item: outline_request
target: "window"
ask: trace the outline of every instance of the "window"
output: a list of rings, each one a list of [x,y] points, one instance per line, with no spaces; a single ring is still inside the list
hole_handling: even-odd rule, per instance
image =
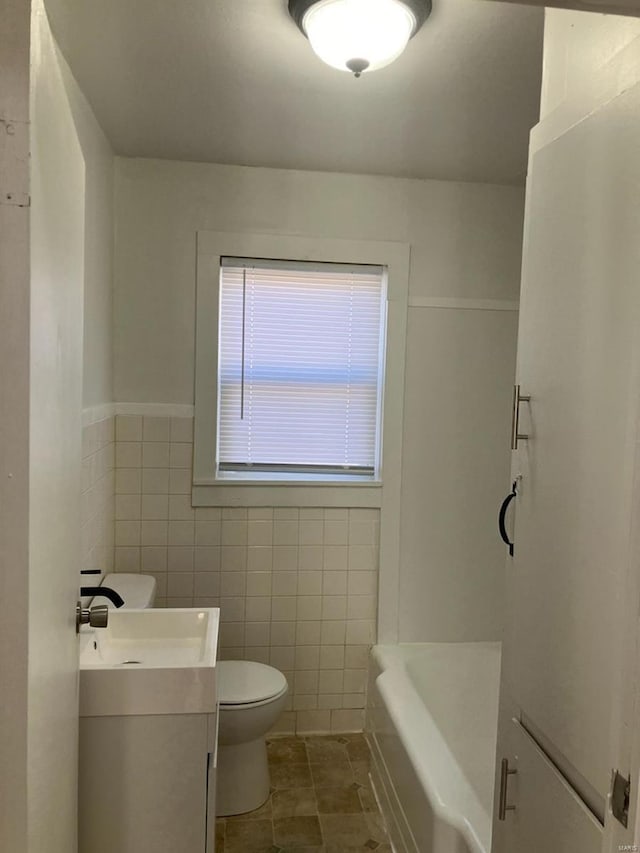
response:
[[[409,264],[409,248],[406,244],[267,234],[204,232],[197,234],[197,276],[195,374],[195,416],[192,502],[194,506],[257,507],[395,507],[399,502]]]
[[[231,479],[265,477],[295,479],[375,479],[379,467],[380,421],[384,357],[386,273],[380,266],[262,260],[224,257],[221,262],[219,320],[217,466],[218,477]]]

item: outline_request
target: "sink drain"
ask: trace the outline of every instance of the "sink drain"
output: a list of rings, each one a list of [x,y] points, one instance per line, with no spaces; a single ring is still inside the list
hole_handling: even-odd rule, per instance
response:
[[[122,665],[130,665],[141,664],[141,661],[137,660],[126,660],[122,662]]]

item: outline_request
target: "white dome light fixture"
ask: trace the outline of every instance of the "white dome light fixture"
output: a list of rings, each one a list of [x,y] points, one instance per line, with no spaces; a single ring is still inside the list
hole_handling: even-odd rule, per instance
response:
[[[289,0],[289,12],[300,29],[309,40],[314,51],[325,63],[337,69],[352,72],[358,78],[363,73],[382,68],[394,61],[404,50],[409,40],[420,28],[431,12],[431,0]]]

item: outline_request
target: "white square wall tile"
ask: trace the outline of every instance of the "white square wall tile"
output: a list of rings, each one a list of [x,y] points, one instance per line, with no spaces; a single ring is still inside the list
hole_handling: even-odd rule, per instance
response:
[[[141,525],[140,521],[120,520],[115,522],[115,546],[140,546]]]
[[[375,526],[374,522],[368,521],[350,521],[348,527],[348,539],[349,545],[369,545],[373,546],[375,543]]]
[[[295,653],[295,670],[318,670],[320,661],[320,646],[301,646],[296,648]]]
[[[271,572],[247,571],[247,596],[262,596],[270,598],[272,586],[272,577]]]
[[[115,520],[140,520],[141,506],[141,502],[140,495],[115,495]]]
[[[320,620],[322,617],[322,596],[298,596],[297,603],[297,618],[299,621],[312,620]]]
[[[348,566],[348,546],[325,545],[323,551],[323,569],[327,571],[346,571]]]
[[[320,571],[302,571],[298,573],[298,582],[297,587],[299,595],[320,595],[322,592],[322,587],[323,573]]]
[[[373,546],[365,545],[353,545],[348,547],[348,566],[350,570],[365,571],[377,571],[377,550]]]
[[[191,499],[190,495],[168,495],[169,509],[169,518],[175,520],[186,520],[195,519],[195,511],[191,504]]]
[[[366,669],[369,663],[370,647],[367,645],[351,645],[345,647],[345,657],[344,666],[347,668],[357,668]]]
[[[143,442],[142,447],[142,468],[169,468],[169,444],[165,442],[156,443],[152,442]]]
[[[364,595],[375,596],[377,593],[378,577],[378,572],[356,571],[349,571],[348,576],[348,595]]]
[[[342,693],[343,689],[343,670],[339,669],[340,670],[321,670],[319,674],[318,693],[333,694]]]
[[[248,544],[251,546],[271,546],[273,539],[273,525],[271,521],[249,520],[248,525]]]
[[[184,597],[193,596],[194,580],[193,574],[177,573],[169,572],[167,575],[167,592],[168,596],[177,596]]]
[[[274,571],[272,574],[272,594],[275,596],[294,596],[297,594],[298,582],[298,574],[294,571]]]
[[[228,622],[245,622],[245,601],[244,597],[229,597],[221,596],[220,601],[221,621]],[[242,631],[242,644],[244,644],[244,631]]]
[[[163,520],[168,519],[168,495],[142,495],[141,514],[143,520]]]
[[[272,621],[271,626],[271,644],[275,647],[285,647],[294,646],[296,637],[296,623],[292,621]]]
[[[248,517],[248,509],[240,507],[222,507],[222,520],[243,521],[247,521]]]
[[[299,509],[295,507],[275,507],[273,510],[273,518],[277,521],[298,521],[299,517]]]
[[[170,439],[170,419],[167,417],[157,417],[143,416],[143,442],[161,442],[168,443]]]
[[[116,470],[115,479],[115,494],[141,494],[141,472],[140,468],[120,468]]]
[[[270,637],[270,622],[258,622],[246,621],[245,626],[245,646],[257,646],[264,647],[264,655],[268,658],[268,649]]]
[[[220,572],[220,592],[221,596],[232,597],[236,597],[245,596],[246,592],[246,574],[241,572]]]
[[[301,735],[308,734],[320,734],[329,732],[330,728],[330,711],[324,710],[299,710],[296,716],[296,733]]]
[[[273,552],[272,548],[263,546],[249,546],[247,550],[247,570],[251,572],[271,572],[273,564]]]
[[[169,546],[167,550],[167,564],[169,572],[176,572],[193,573],[194,563],[194,547],[173,547]]]
[[[116,572],[140,572],[140,548],[127,546],[123,547],[117,546],[114,552],[114,567]]]
[[[334,521],[341,521],[345,522],[348,521],[349,515],[349,510],[344,508],[325,508],[324,512],[324,516],[325,520]]]
[[[220,573],[216,572],[196,572],[194,575],[194,595],[199,596],[204,596],[219,597],[220,593],[220,588],[221,582]]]
[[[345,709],[363,709],[365,705],[365,697],[364,693],[350,693],[344,692],[342,697],[343,701],[343,705]]]
[[[223,516],[221,534],[221,541],[223,545],[234,546],[246,546],[248,543],[248,522],[243,520],[235,520],[225,519],[223,511]]]
[[[167,548],[162,546],[143,546],[141,550],[141,568],[143,572],[167,572]]]
[[[375,624],[373,620],[350,620],[347,622],[346,637],[346,644],[360,645],[375,643]]]
[[[360,710],[335,710],[331,712],[331,732],[336,733],[344,733],[359,732],[363,731],[364,725],[364,711]]]
[[[376,618],[376,596],[348,596],[347,619],[354,620],[368,619],[372,620]]]
[[[344,645],[324,645],[320,647],[319,666],[320,669],[331,669],[335,670],[344,668],[345,664],[345,649]]]
[[[196,572],[203,572],[220,571],[221,560],[220,553],[220,549],[215,547],[195,547],[194,552],[194,568]]]
[[[323,558],[324,554],[322,546],[310,546],[300,545],[299,550],[298,567],[300,571],[318,571],[323,569]]]
[[[344,645],[346,636],[346,622],[343,618],[342,620],[331,620],[322,622],[321,633],[321,645]]]
[[[240,546],[223,546],[220,548],[221,560],[221,567],[223,571],[246,571],[247,567],[247,548]]]
[[[169,468],[169,494],[191,494],[192,486],[192,480],[190,469],[173,468]]]
[[[248,521],[273,521],[273,507],[257,507],[248,509]]]
[[[322,590],[323,595],[335,596],[338,595],[347,595],[348,581],[347,571],[337,572],[333,571],[323,571]]]
[[[194,525],[193,521],[168,521],[168,544],[171,546],[194,546]]]
[[[137,468],[141,467],[142,455],[142,445],[138,442],[118,442],[116,445],[115,462],[116,468]]]
[[[142,416],[136,415],[117,415],[115,419],[115,437],[117,442],[137,442],[142,440]]]
[[[286,545],[282,546],[274,545],[272,552],[272,563],[274,571],[296,571],[298,567],[298,550],[297,546]]]
[[[167,494],[169,490],[169,468],[144,468],[142,472],[142,492],[148,494]]]
[[[343,706],[343,698],[342,694],[320,694],[318,697],[318,707],[321,709],[341,709]]]
[[[343,689],[345,693],[364,693],[366,688],[367,678],[367,669],[348,669],[344,671],[344,676]]]
[[[346,619],[347,615],[347,596],[322,596],[322,619],[333,621]]]
[[[294,679],[294,694],[318,694],[319,674],[317,669],[315,670],[300,670],[295,672]]]
[[[141,527],[141,544],[144,546],[166,546],[168,543],[168,522],[165,520],[143,520]]]
[[[173,443],[192,443],[193,439],[193,418],[173,417],[170,420],[170,441]]]
[[[299,523],[299,545],[322,545],[324,541],[324,525],[322,519],[306,520],[301,519]]]
[[[300,621],[296,623],[296,645],[319,645],[321,633],[321,621]]]
[[[286,670],[292,670],[294,666],[296,650],[294,646],[272,646],[270,649],[269,663],[273,666],[281,671]],[[272,627],[272,638],[273,640],[273,625]]]
[[[177,443],[171,442],[169,452],[169,468],[176,468],[191,469],[192,465],[192,461],[193,449],[192,444],[184,443]]]
[[[327,545],[346,546],[348,543],[348,525],[346,521],[325,520],[324,527],[324,544]]]
[[[206,521],[198,520],[196,516],[195,527],[195,543],[199,546],[217,546],[221,544],[221,525],[220,521]]]
[[[276,516],[273,523],[273,544],[283,546],[292,546],[298,544],[299,532],[298,520],[278,520]]]
[[[293,705],[294,710],[299,711],[308,711],[317,709],[317,694],[310,693],[312,694],[294,694],[292,706]]]
[[[272,606],[271,617],[272,621],[279,621],[281,622],[292,621],[296,619],[297,602],[296,597],[292,596],[286,597],[272,596]]]
[[[246,617],[247,621],[258,622],[268,622],[271,618],[271,598],[267,596],[247,596],[246,601]]]

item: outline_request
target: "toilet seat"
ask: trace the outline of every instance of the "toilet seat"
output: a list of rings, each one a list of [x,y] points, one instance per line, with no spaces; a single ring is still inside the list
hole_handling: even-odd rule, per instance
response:
[[[251,661],[219,661],[217,674],[218,678],[217,687],[219,702],[222,709],[238,709],[244,707],[254,707],[274,701],[286,693],[288,686],[285,676],[279,671],[271,666]]]

